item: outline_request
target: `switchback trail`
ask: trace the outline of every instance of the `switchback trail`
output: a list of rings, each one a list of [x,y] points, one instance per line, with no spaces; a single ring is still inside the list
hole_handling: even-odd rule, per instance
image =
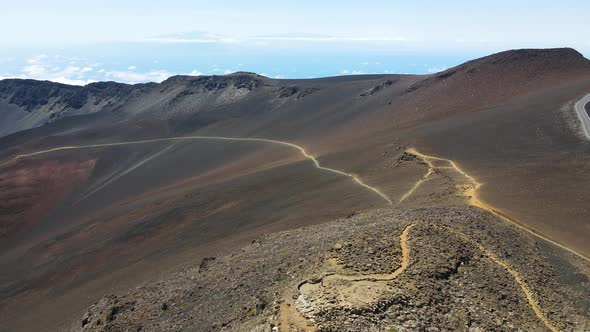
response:
[[[529,305],[533,310],[535,314],[544,324],[547,328],[553,332],[557,332],[559,331],[548,319],[541,310],[541,309],[532,291],[517,271],[512,268],[504,261],[499,258],[492,252],[486,248],[481,244],[470,238],[464,233],[445,227],[449,231],[456,234],[465,241],[474,245],[490,260],[494,263],[498,265],[511,275],[524,294]]]
[[[209,136],[183,136],[179,137],[174,137],[134,141],[83,145],[79,145],[58,147],[40,151],[24,154],[20,154],[4,162],[0,163],[0,167],[23,158],[46,154],[59,151],[83,149],[106,147],[132,145],[160,142],[188,140],[207,140],[238,141],[262,142],[278,144],[296,149],[307,159],[311,160],[316,168],[350,178],[356,183],[376,194],[390,205],[393,204],[392,200],[378,189],[365,183],[356,175],[335,169],[322,166],[316,158],[308,153],[303,147],[295,144],[283,141],[259,138],[243,138],[231,137]]]
[[[429,180],[430,176],[434,171],[434,167],[430,164],[428,164],[428,170],[426,174],[419,180],[414,184],[414,186],[399,199],[398,204],[402,203],[404,201],[414,193],[414,191],[418,189],[425,181]]]
[[[331,281],[343,280],[356,282],[365,281],[373,282],[374,281],[388,281],[393,280],[405,271],[409,265],[410,257],[408,244],[409,238],[409,233],[414,224],[410,224],[404,230],[400,236],[400,244],[402,251],[402,257],[400,267],[390,274],[347,275],[335,274],[328,274],[321,277],[321,284],[310,284],[308,281],[298,284],[298,290],[300,294],[305,292],[305,287],[309,287],[314,289],[318,288],[322,288]],[[293,301],[288,292],[283,298],[283,303],[280,308],[280,312],[281,330],[292,331],[292,326],[298,327],[295,329],[307,332],[312,332],[316,331],[312,324],[297,310]]]
[[[407,193],[402,198],[404,199],[410,196],[418,186],[422,184],[430,175],[434,173],[433,170],[441,168],[454,170],[466,179],[470,184],[463,194],[468,197],[469,204],[487,211],[498,217],[502,220],[519,228],[534,236],[565,250],[581,258],[586,261],[590,262],[590,258],[562,244],[557,242],[529,227],[523,223],[507,215],[479,198],[478,191],[483,184],[477,181],[474,177],[470,175],[461,168],[452,160],[424,154],[419,152],[415,148],[411,148],[406,151],[416,156],[424,161],[428,166],[428,173]],[[449,166],[435,166],[432,161],[440,161],[448,163]]]
[[[352,275],[332,274],[326,275],[322,278],[322,282],[326,283],[332,280],[359,281],[388,281],[393,280],[403,273],[409,265],[410,258],[409,245],[408,247],[410,229],[411,230],[416,224],[411,224],[406,226],[400,236],[400,245],[402,252],[402,256],[401,260],[400,267],[391,273],[387,274],[370,274]]]
[[[550,331],[555,332],[559,331],[549,320],[542,311],[532,291],[517,271],[480,243],[470,238],[467,234],[449,227],[438,225],[423,224],[421,225],[432,227],[439,228],[454,234],[461,238],[464,241],[473,245],[487,258],[493,263],[499,266],[508,273],[509,273],[521,290],[528,304],[535,314]],[[403,273],[408,267],[410,263],[410,251],[409,247],[410,231],[418,225],[410,223],[403,231],[400,236],[400,245],[402,252],[401,266],[389,274],[344,275],[340,274],[327,274],[322,277],[320,283],[312,284],[304,283],[299,286],[300,291],[305,292],[302,288],[306,286],[321,290],[324,286],[332,281],[342,280],[355,282],[366,281],[372,282],[389,281],[393,280]]]

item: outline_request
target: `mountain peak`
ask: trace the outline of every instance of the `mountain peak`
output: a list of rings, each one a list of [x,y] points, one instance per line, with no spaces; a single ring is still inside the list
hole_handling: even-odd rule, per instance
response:
[[[551,76],[562,77],[569,79],[590,72],[590,61],[577,51],[571,48],[553,48],[549,49],[518,49],[505,51],[469,61],[465,63],[438,73],[415,85],[409,90],[415,90],[418,86],[430,85],[442,80],[446,80],[453,76],[456,80],[457,76],[469,75],[471,80],[478,76],[482,81],[493,82],[499,82],[505,79],[512,81],[516,79],[527,80],[546,78]]]
[[[497,53],[478,59],[465,63],[468,64],[474,64],[478,63],[483,64],[501,64],[524,63],[522,64],[540,62],[556,64],[585,65],[589,65],[590,61],[584,57],[581,53],[572,48],[551,48],[547,49],[518,49],[505,51]]]

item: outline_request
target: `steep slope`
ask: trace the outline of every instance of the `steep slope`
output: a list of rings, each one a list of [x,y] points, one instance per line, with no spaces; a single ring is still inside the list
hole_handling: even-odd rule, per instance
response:
[[[238,104],[244,113],[243,105],[247,103],[255,104],[263,108],[272,108],[277,104],[283,104],[291,100],[300,100],[316,92],[320,88],[292,85],[251,73],[240,72],[225,76],[174,76],[159,84],[154,83],[133,85],[111,82],[92,83],[82,87],[72,86],[44,81],[9,79],[0,81],[0,114],[2,121],[1,136],[51,123],[65,117],[91,114],[97,112],[115,112],[128,116],[139,115],[156,117],[160,119],[170,119],[181,120],[188,115],[208,111],[213,117],[200,125],[207,125],[219,119],[215,111]]]
[[[559,265],[563,258],[550,248],[540,247],[526,235],[481,211],[461,208],[415,209],[371,211],[325,224],[263,236],[240,250],[227,255],[185,266],[180,273],[169,275],[154,283],[143,285],[123,294],[108,295],[95,303],[70,326],[75,331],[133,330],[252,331],[260,330],[303,331],[405,331],[425,330],[456,331],[481,330],[490,331],[549,330],[568,331],[587,330],[590,326],[590,316],[587,311],[589,288],[578,284],[585,282],[583,265]],[[535,296],[527,299],[521,285]],[[539,316],[530,304],[536,302]]]
[[[483,184],[480,190],[482,196],[505,213],[560,242],[565,242],[588,255],[590,250],[584,236],[590,229],[587,220],[587,206],[583,198],[590,185],[583,174],[589,174],[590,146],[580,135],[572,104],[590,91],[590,62],[573,50],[554,50],[526,50],[506,52],[470,62],[446,73],[455,73],[445,80],[435,83],[430,79],[423,81],[412,102],[418,105],[428,105],[418,110],[420,121],[408,131],[412,144],[436,155],[457,161]]]
[[[42,326],[57,329],[82,311],[58,315],[52,307],[83,308],[106,292],[126,289],[176,267],[241,246],[262,234],[323,222],[359,211],[388,205],[382,198],[354,181],[355,177],[401,206],[419,207],[464,206],[471,200],[459,188],[470,184],[445,172],[445,166],[430,171],[419,158],[406,152],[411,146],[425,154],[451,160],[480,182],[478,196],[499,210],[556,241],[588,255],[587,206],[583,198],[590,194],[589,144],[579,139],[567,105],[590,90],[589,61],[571,49],[509,51],[479,59],[431,76],[374,75],[304,80],[276,80],[249,73],[201,77],[175,76],[159,84],[129,86],[108,82],[76,88],[47,82],[1,81],[0,114],[6,135],[0,139],[0,176],[2,188],[0,278],[0,317],[13,330],[30,330]],[[355,176],[351,177],[319,169],[296,149],[261,142],[176,140],[188,136],[211,136],[270,139],[299,145],[322,166]],[[13,160],[18,155],[63,147],[99,144],[95,148],[60,150]],[[556,264],[569,270],[570,255],[559,253]],[[146,140],[139,145],[104,145]]]
[[[0,80],[0,135],[4,136],[11,133],[40,126],[67,116],[91,114],[100,111],[114,111],[137,93],[145,92],[152,84],[139,85],[133,86],[112,82],[93,83],[83,87],[66,85],[45,81],[23,80],[15,79]]]
[[[590,74],[590,62],[574,49],[551,49],[545,50],[527,49],[502,52],[469,62],[433,75],[412,85],[400,100],[399,108],[415,113],[407,116],[406,121],[424,121],[430,119],[443,117],[462,112],[471,112],[479,110],[539,91],[556,88],[564,84],[571,84],[580,80],[587,79]]]

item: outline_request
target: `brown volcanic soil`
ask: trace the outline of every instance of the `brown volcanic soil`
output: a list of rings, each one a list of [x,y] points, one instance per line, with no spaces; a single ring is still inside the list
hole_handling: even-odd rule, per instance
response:
[[[251,74],[199,78],[175,77],[159,85],[136,87],[128,98],[117,98],[116,110],[66,118],[71,109],[65,109],[59,120],[37,129],[23,131],[0,139],[0,156],[3,161],[21,152],[30,152],[58,146],[190,135],[272,138],[297,143],[318,157],[323,165],[359,175],[367,184],[376,186],[396,202],[425,174],[423,164],[399,162],[405,148],[413,146],[426,153],[452,159],[484,184],[479,193],[489,203],[543,233],[582,252],[589,254],[587,212],[588,180],[588,143],[580,139],[570,104],[590,90],[590,64],[573,49],[511,51],[476,60],[438,74],[426,76],[391,75],[343,77],[314,80],[274,80]],[[80,198],[147,158],[169,147],[168,142],[138,146],[62,152],[33,160],[23,159],[19,167],[34,167],[29,163],[96,159],[94,170],[83,183],[68,185],[71,190],[40,223],[28,218],[24,224],[41,225],[26,232],[16,231],[2,243],[2,321],[14,329],[29,330],[42,325],[52,329],[80,313],[55,309],[62,306],[81,309],[109,290],[123,290],[187,262],[228,251],[263,233],[324,222],[354,210],[370,209],[383,203],[377,198],[344,179],[322,173],[292,150],[255,144],[181,143],[76,204]],[[441,175],[416,192],[404,205],[416,207],[464,204],[466,200],[448,188],[452,180]],[[557,258],[559,268],[569,272],[572,268]]]
[[[560,242],[564,243],[589,256],[587,205],[584,198],[588,196],[588,142],[580,137],[572,103],[590,91],[590,62],[574,51],[566,49],[541,51],[522,50],[506,52],[473,61],[415,83],[399,96],[391,96],[391,105],[383,106],[387,111],[370,113],[362,125],[371,129],[370,134],[354,129],[355,123],[335,134],[341,142],[350,138],[351,132],[361,136],[352,138],[356,141],[371,140],[385,146],[388,140],[415,147],[424,152],[455,160],[482,183],[481,194],[484,199],[501,210]],[[372,165],[378,168],[379,161],[375,158]]]
[[[452,68],[412,85],[401,98],[399,107],[403,110],[407,108],[421,121],[437,118],[447,117],[452,114],[478,111],[494,105],[501,104],[514,98],[561,85],[565,82],[569,84],[588,77],[590,70],[590,63],[577,52],[571,49],[560,50],[528,50],[508,51],[471,61],[459,66]],[[412,121],[413,117],[408,117],[403,121]]]
[[[88,300],[102,295],[105,288],[123,289],[186,262],[230,248],[259,234],[328,220],[354,210],[383,204],[375,195],[360,189],[347,178],[316,169],[311,162],[303,160],[295,150],[273,145],[247,142],[196,142],[178,142],[170,150],[84,199],[80,200],[102,184],[170,145],[161,143],[130,150],[126,148],[104,148],[99,152],[79,151],[67,155],[94,155],[97,160],[94,173],[87,186],[68,197],[68,202],[45,219],[45,224],[31,231],[12,234],[2,257],[3,273],[3,295],[13,298],[3,306],[6,325],[25,330],[32,320],[24,308],[36,308],[44,314],[30,310],[35,316],[35,326],[62,323],[70,316],[56,317],[51,308],[64,306],[82,308],[88,304]],[[123,163],[113,164],[108,160],[115,160],[127,154]],[[146,270],[146,264],[159,268]],[[112,271],[124,273],[120,277]]]
[[[52,160],[29,163],[28,165],[18,164],[4,172],[0,178],[0,226],[0,237],[7,238],[18,232],[27,232],[38,223],[44,220],[48,213],[56,206],[79,184],[87,179],[95,165],[95,160],[79,160],[68,161]]]
[[[587,202],[584,198],[590,185],[588,181],[590,154],[590,144],[579,138],[579,134],[572,130],[575,116],[571,102],[590,89],[590,80],[579,85],[565,87],[532,95],[479,112],[462,114],[443,120],[430,123],[415,131],[417,145],[436,155],[456,160],[483,184],[480,192],[482,198],[503,211],[539,231],[588,255],[590,250],[586,235],[590,230],[587,220],[588,212]]]
[[[364,286],[366,293],[375,296],[366,306],[341,307],[333,300],[312,310],[316,328],[322,331],[404,331],[432,329],[447,331],[476,329],[487,330],[542,330],[546,327],[534,314],[513,278],[504,270],[485,257],[472,245],[446,229],[463,232],[493,250],[513,267],[539,296],[541,307],[553,324],[563,331],[584,330],[590,328],[590,316],[588,298],[588,263],[574,259],[574,266],[552,248],[538,244],[527,235],[479,210],[459,208],[450,209],[428,208],[429,209],[372,211],[326,224],[261,237],[242,249],[225,256],[194,263],[181,273],[169,276],[155,283],[143,285],[123,295],[108,295],[92,306],[86,315],[72,325],[72,330],[99,331],[210,331],[219,330],[236,331],[269,330],[283,322],[281,306],[286,300],[283,294],[300,298],[296,287],[302,281],[313,280],[326,271],[326,261],[334,258],[343,265],[342,272],[349,275],[391,272],[400,264],[399,235],[408,224],[415,224],[410,237],[410,264],[408,269],[395,280]],[[324,284],[323,289],[328,293],[331,287]]]
[[[563,331],[585,330],[590,327],[589,277],[590,269],[588,262],[548,244],[478,208],[464,208],[453,196],[462,193],[452,169],[439,168],[414,194],[419,200],[426,196],[433,206],[419,209],[386,209],[363,212],[329,223],[265,236],[255,240],[250,245],[219,258],[208,258],[185,267],[183,272],[168,275],[156,283],[143,285],[125,294],[106,296],[91,306],[86,314],[71,326],[71,330],[100,331],[144,330],[149,331],[218,330],[237,331],[268,330],[369,331],[454,330],[544,330],[549,327]],[[420,160],[405,154],[401,164],[421,164]],[[360,281],[334,280],[334,272],[343,277],[370,278]],[[396,277],[375,281],[405,265]],[[403,249],[400,234],[407,232],[405,245]],[[522,287],[526,287],[532,298],[527,298]],[[402,250],[406,251],[407,261],[403,263]],[[434,167],[444,167],[444,163],[437,163]]]

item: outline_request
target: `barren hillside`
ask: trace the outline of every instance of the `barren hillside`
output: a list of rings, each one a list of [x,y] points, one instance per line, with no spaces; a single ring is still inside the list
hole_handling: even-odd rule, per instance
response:
[[[590,252],[587,198],[590,194],[590,144],[582,134],[572,105],[590,91],[590,62],[573,49],[513,50],[478,59],[433,75],[365,75],[303,80],[279,80],[245,72],[224,76],[174,76],[161,83],[133,85],[105,82],[80,87],[26,80],[0,80],[0,239],[0,330],[78,329],[101,330],[247,330],[274,326],[326,330],[415,330],[433,326],[440,329],[581,330],[588,328],[588,256]],[[306,279],[325,288],[298,289]],[[405,229],[408,248],[403,249],[400,238]]]

